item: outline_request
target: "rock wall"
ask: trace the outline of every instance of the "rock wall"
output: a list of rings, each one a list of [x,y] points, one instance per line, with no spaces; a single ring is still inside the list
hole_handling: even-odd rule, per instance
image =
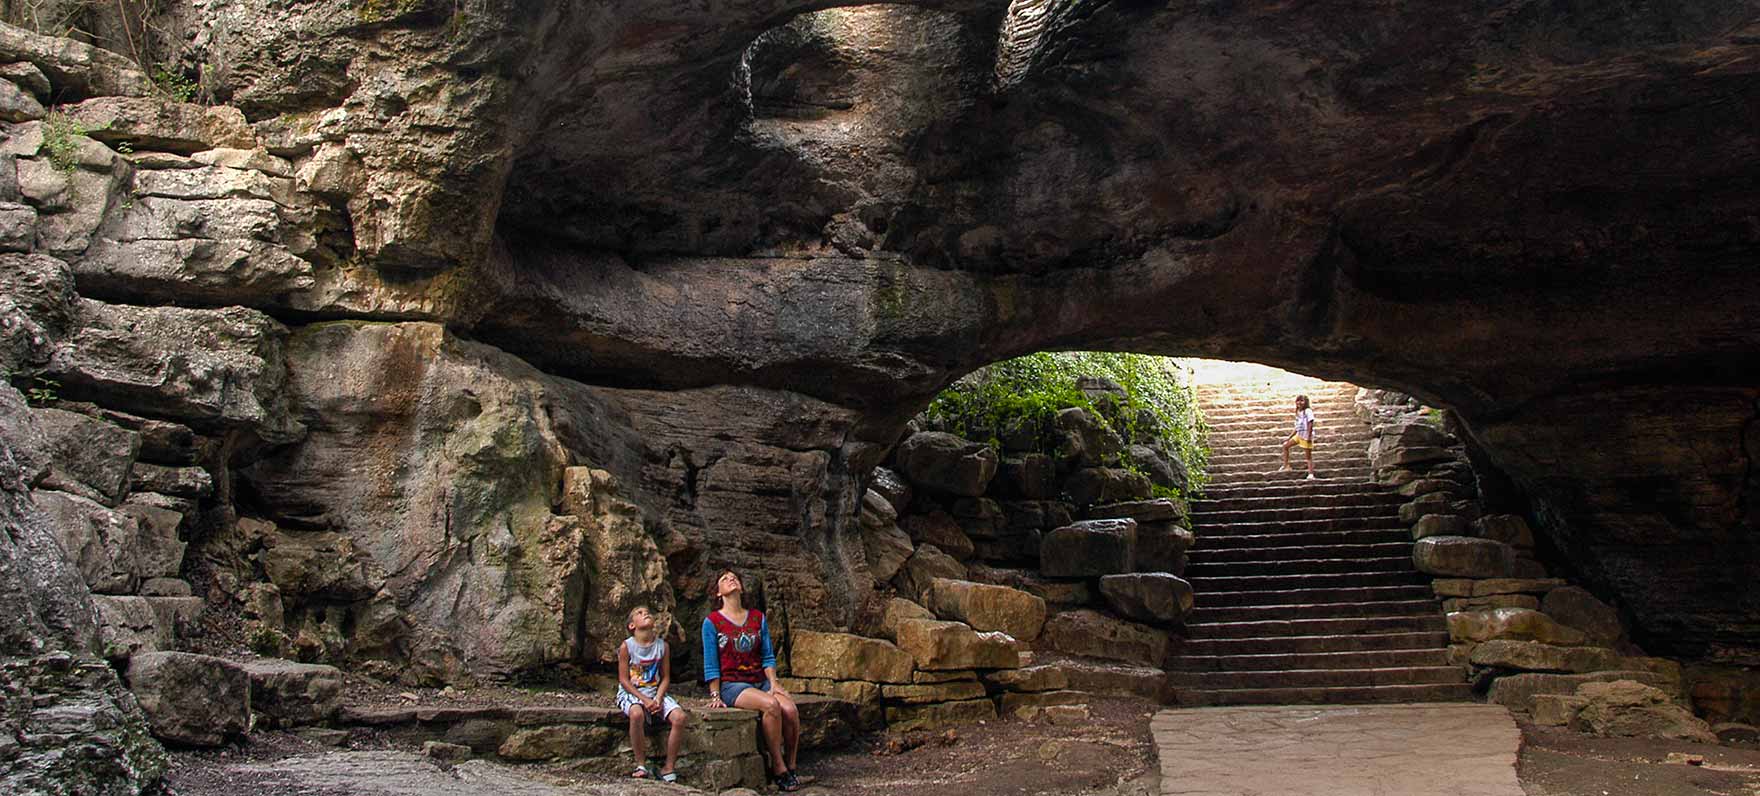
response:
[[[1567,13],[1513,1],[1408,4],[1366,22],[1325,8],[1113,5],[1059,14],[996,81],[1001,6],[971,1],[826,9],[773,1],[713,10],[673,2],[544,7],[494,0],[282,4],[164,3],[153,21],[155,60],[203,80],[198,103],[181,102],[120,54],[11,27],[0,29],[0,255],[6,372],[50,410],[104,422],[121,448],[83,446],[58,458],[51,489],[114,511],[130,502],[176,513],[182,577],[211,610],[241,615],[254,643],[423,681],[502,676],[599,661],[628,604],[648,600],[687,627],[702,608],[703,575],[724,562],[751,569],[781,630],[850,628],[872,581],[856,517],[870,474],[929,396],[972,367],[1036,349],[1091,347],[1252,359],[1337,379],[1399,387],[1457,411],[1472,437],[1560,520],[1541,528],[1594,582],[1618,593],[1647,649],[1737,663],[1755,655],[1754,418],[1756,195],[1756,5],[1705,1]],[[84,579],[144,599],[150,569],[75,551]],[[123,51],[120,23],[93,9],[100,43]]]

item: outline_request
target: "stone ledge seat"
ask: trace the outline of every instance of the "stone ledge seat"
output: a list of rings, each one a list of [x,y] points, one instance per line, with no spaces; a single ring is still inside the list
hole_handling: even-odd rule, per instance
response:
[[[373,728],[394,740],[416,746],[430,740],[470,747],[473,755],[510,761],[561,763],[582,774],[626,775],[630,765],[626,718],[617,708],[600,706],[417,706],[343,706],[337,721],[343,726]],[[683,783],[713,791],[737,787],[762,788],[768,780],[760,750],[760,715],[752,711],[684,705],[691,718],[678,768]],[[802,715],[802,749],[834,748],[849,744],[856,732],[856,705],[828,697],[794,693]],[[663,758],[667,728],[649,734],[649,757]]]

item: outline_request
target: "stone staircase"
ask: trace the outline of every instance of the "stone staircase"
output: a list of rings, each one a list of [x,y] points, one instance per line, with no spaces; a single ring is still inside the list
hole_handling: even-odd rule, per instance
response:
[[[1167,686],[1175,705],[1212,705],[1455,701],[1471,699],[1463,666],[1449,664],[1447,627],[1427,576],[1413,568],[1410,532],[1398,517],[1401,496],[1371,482],[1367,448],[1371,432],[1353,413],[1354,386],[1286,375],[1265,383],[1200,385],[1198,398],[1211,427],[1210,485],[1191,513],[1197,538],[1185,576],[1195,588],[1197,608],[1186,624],[1189,634],[1170,661]],[[1279,473],[1279,444],[1292,430],[1294,395],[1308,394],[1317,419],[1316,480],[1307,480],[1299,449],[1291,452],[1292,472]]]

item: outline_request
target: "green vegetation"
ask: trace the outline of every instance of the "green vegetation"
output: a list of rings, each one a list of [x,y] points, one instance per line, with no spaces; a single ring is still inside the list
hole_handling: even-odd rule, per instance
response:
[[[32,379],[32,385],[24,391],[27,403],[37,406],[43,406],[52,404],[59,400],[58,390],[61,385],[57,380],[37,376]]]
[[[80,140],[94,130],[74,120],[59,109],[50,111],[43,123],[43,139],[40,150],[46,152],[51,163],[57,168],[65,172],[72,172],[77,166]]]
[[[938,395],[920,417],[927,428],[944,430],[1000,447],[1003,434],[1032,433],[1044,450],[1052,450],[1052,421],[1059,410],[1081,407],[1128,442],[1167,450],[1176,455],[1189,471],[1191,493],[1200,491],[1205,481],[1209,450],[1206,442],[1207,426],[1199,410],[1194,391],[1172,359],[1138,354],[1099,352],[1043,352],[992,364],[964,377]],[[1082,377],[1105,377],[1125,390],[1122,402],[1102,393],[1092,398],[1076,386]],[[1157,496],[1188,498],[1158,485]],[[1126,469],[1138,469],[1127,457]]]
[[[194,101],[200,87],[199,81],[173,70],[163,63],[155,66],[151,74],[153,82],[158,89],[168,97],[178,102],[188,103]]]

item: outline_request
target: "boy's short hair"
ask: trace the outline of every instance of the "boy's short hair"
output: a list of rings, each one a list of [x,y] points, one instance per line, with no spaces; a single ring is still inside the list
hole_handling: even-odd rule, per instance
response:
[[[653,613],[652,609],[648,606],[644,604],[639,604],[631,608],[626,617],[626,625],[633,624],[634,616],[637,611],[646,611],[651,614]]]

